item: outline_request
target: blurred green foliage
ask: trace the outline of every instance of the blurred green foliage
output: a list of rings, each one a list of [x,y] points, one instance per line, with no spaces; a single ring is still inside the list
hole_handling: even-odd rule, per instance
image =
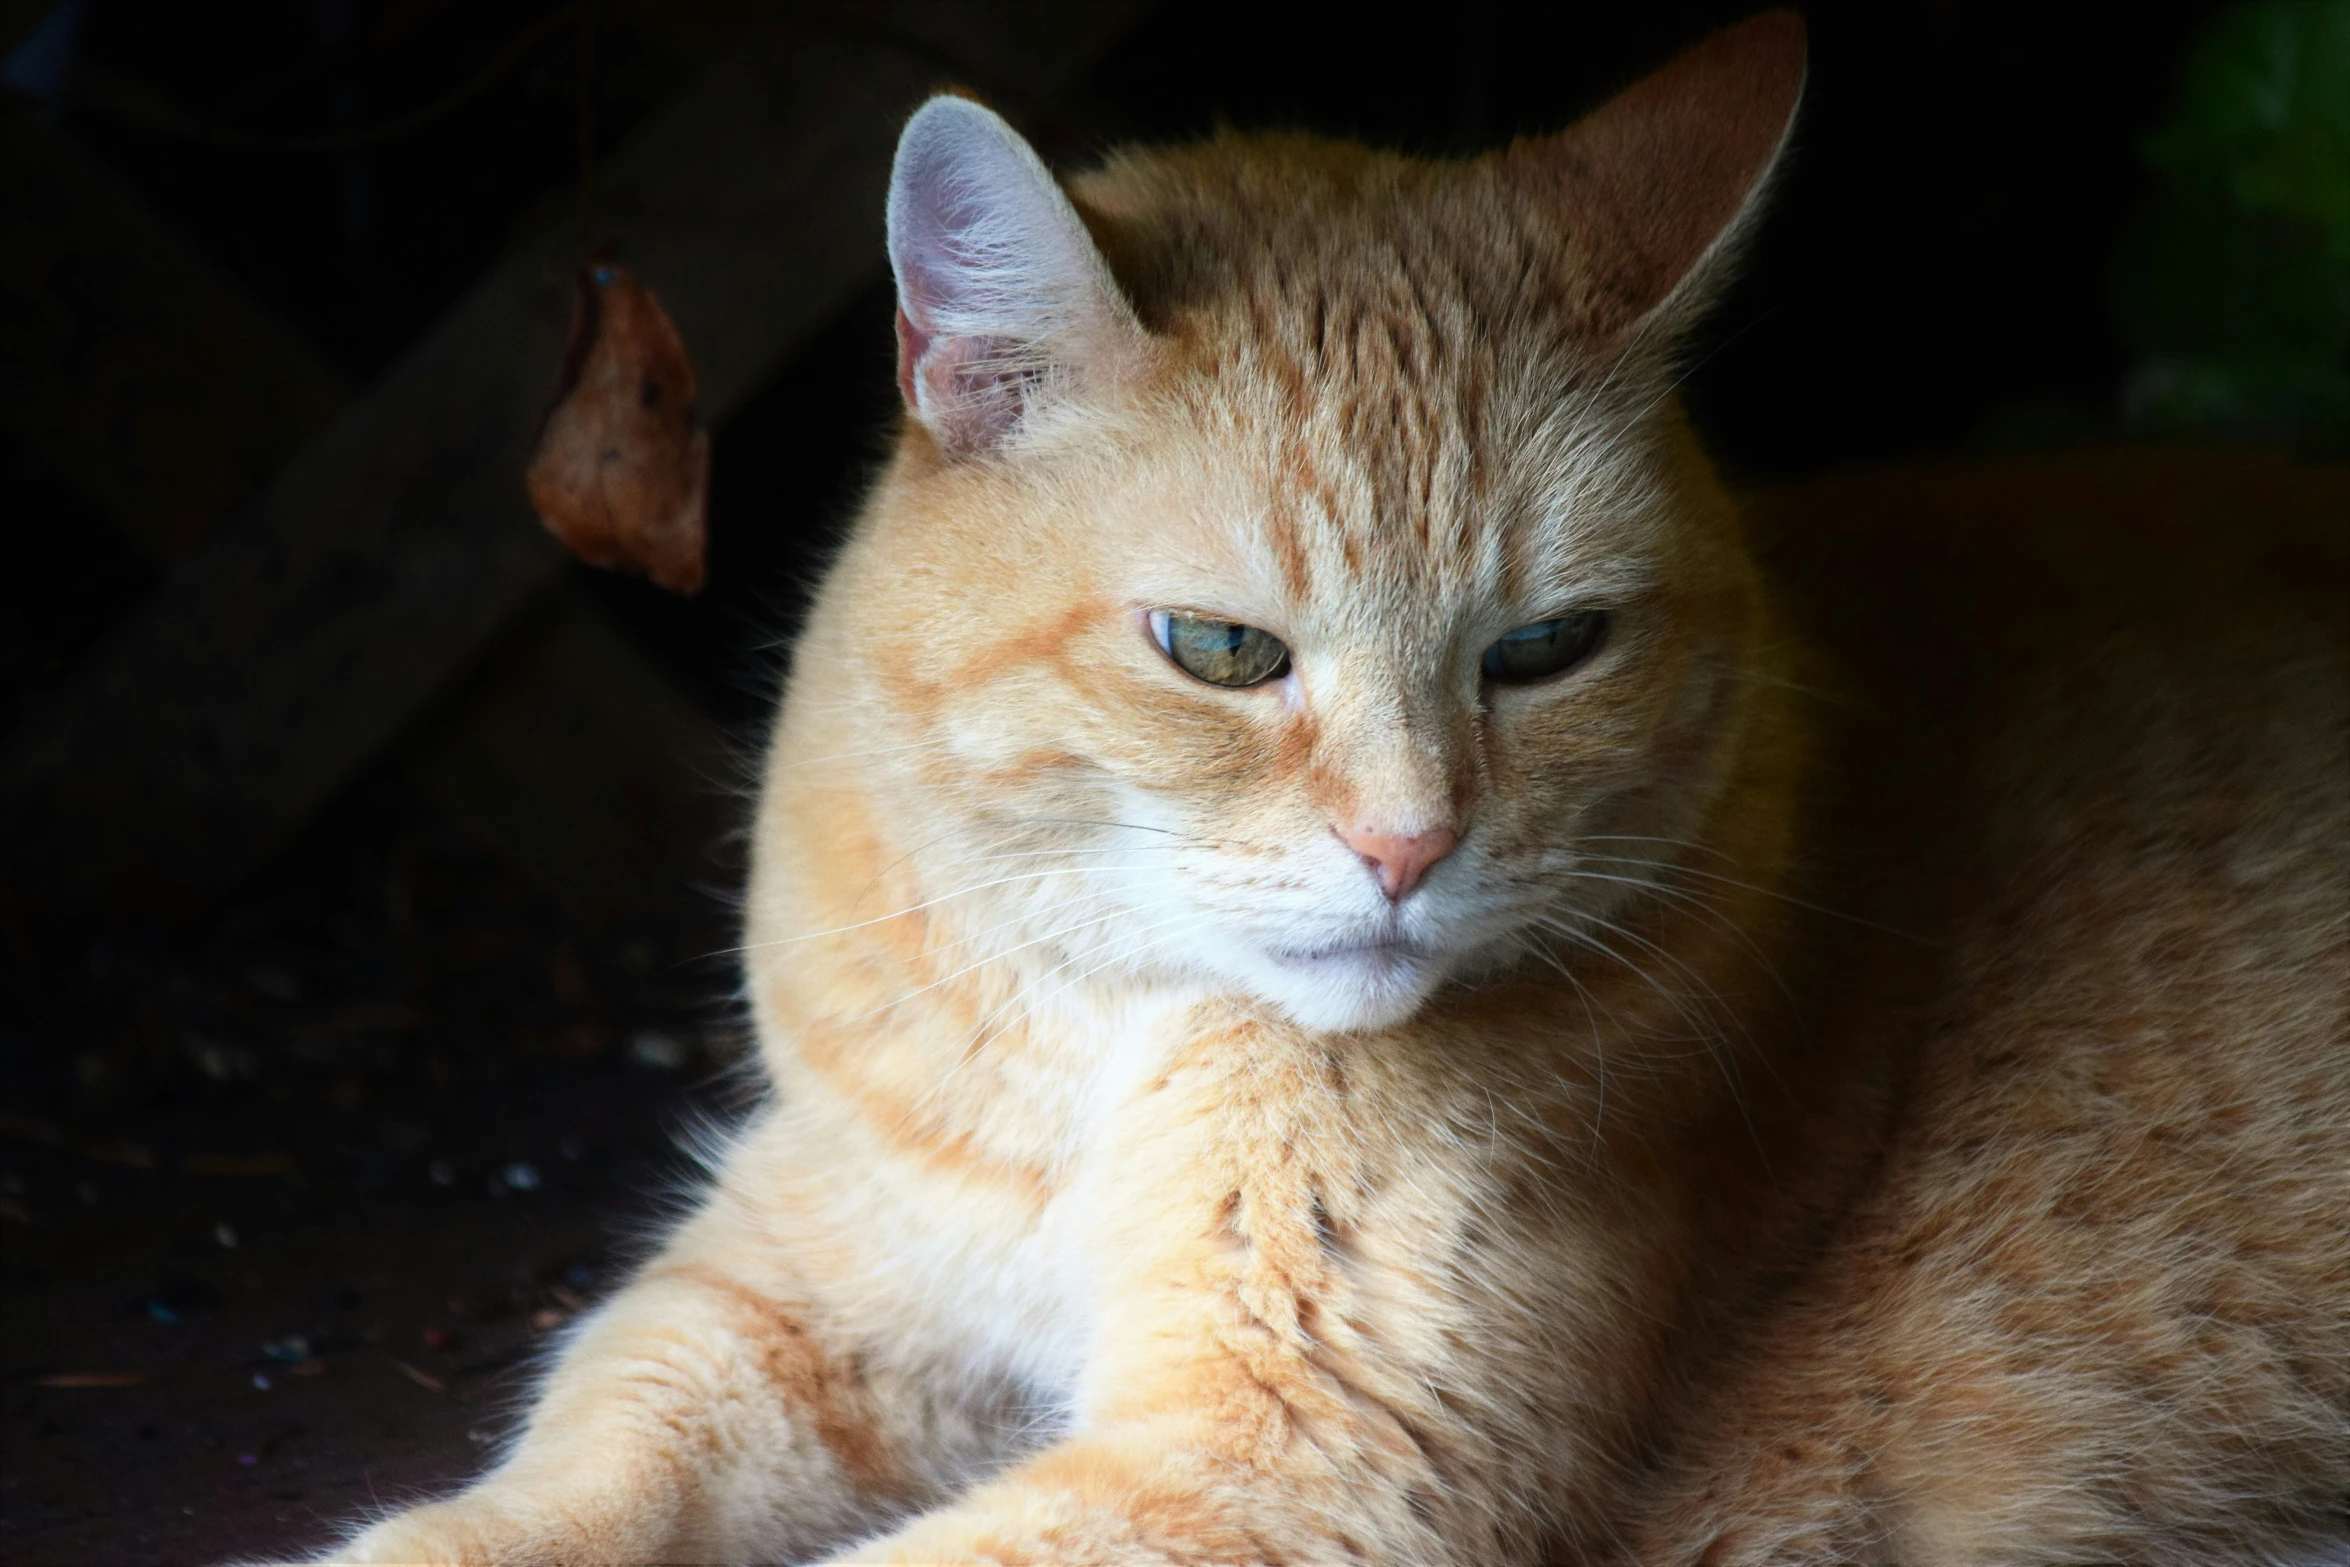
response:
[[[2190,53],[2176,111],[2142,146],[2161,190],[2125,244],[2114,281],[2115,314],[2136,358],[2123,392],[2124,418],[2141,431],[2283,441],[2332,454],[2350,450],[2350,0],[2252,0],[2223,11]]]

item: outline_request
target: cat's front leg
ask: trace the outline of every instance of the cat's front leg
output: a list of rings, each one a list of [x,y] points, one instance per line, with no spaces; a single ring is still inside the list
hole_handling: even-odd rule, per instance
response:
[[[1105,1129],[1103,1162],[1084,1177],[1094,1213],[1085,1226],[1101,1304],[1069,1435],[940,1509],[839,1555],[839,1563],[1170,1564],[1356,1561],[1504,1565],[1531,1559],[1531,1517],[1508,1498],[1519,1487],[1491,1427],[1464,1410],[1497,1407],[1524,1388],[1492,1388],[1479,1346],[1456,1347],[1469,1316],[1439,1298],[1418,1309],[1456,1236],[1444,1203],[1421,1203],[1432,1223],[1373,1235],[1372,1204],[1444,1182],[1429,1158],[1383,1152],[1375,1127],[1420,1109],[1349,1084],[1328,1048],[1282,1029],[1241,1021],[1200,1040]]]
[[[825,1258],[841,1254],[791,1198],[796,1179],[787,1162],[753,1138],[730,1164],[708,1204],[622,1292],[588,1319],[553,1370],[513,1455],[465,1493],[383,1519],[327,1555],[335,1563],[465,1564],[469,1567],[586,1567],[590,1564],[803,1560],[938,1498],[941,1476],[969,1458],[956,1445],[979,1440],[977,1424],[938,1403],[869,1342],[874,1323],[853,1323],[826,1297]]]
[[[1208,1564],[1362,1561],[1465,1564],[1505,1561],[1463,1550],[1410,1516],[1397,1489],[1371,1469],[1350,1477],[1333,1468],[1251,1465],[1198,1423],[1174,1417],[1088,1433],[1059,1445],[948,1508],[923,1517],[898,1532],[842,1552],[833,1567],[891,1564],[904,1567],[1204,1567]]]

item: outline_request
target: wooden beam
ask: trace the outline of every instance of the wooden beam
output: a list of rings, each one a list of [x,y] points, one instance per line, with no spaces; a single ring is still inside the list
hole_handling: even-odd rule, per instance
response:
[[[0,220],[0,423],[162,560],[182,554],[267,483],[285,461],[343,412],[349,393],[338,377],[242,295],[93,159],[11,106],[0,105],[0,187],[10,192]]]
[[[563,556],[529,516],[518,479],[561,352],[574,259],[565,238],[548,235],[504,261],[360,403],[304,451],[254,508],[185,559],[154,602],[0,760],[0,871],[24,906],[89,911],[135,895],[149,908],[197,908],[258,863],[472,662],[501,624],[553,584]],[[898,123],[916,100],[954,76],[941,59],[970,59],[969,76],[1013,105],[1061,86],[1114,39],[1140,6],[1089,0],[1001,0],[946,7],[909,3],[872,9],[855,30],[804,22],[759,26],[632,140],[603,175],[603,218],[630,267],[662,296],[696,360],[708,417],[719,420],[872,274],[881,257],[881,198]]]
[[[59,8],[61,0],[0,0],[0,57],[12,52],[22,44],[37,27]]]
[[[181,237],[151,217],[137,195],[68,141],[0,106],[0,179],[14,191],[0,263],[0,421],[161,560],[183,553],[256,492],[350,401],[341,379],[229,284]],[[620,934],[634,921],[711,912],[694,890],[716,878],[710,848],[724,835],[714,784],[728,765],[719,731],[570,591],[561,591],[499,635],[475,672],[404,750],[407,768],[454,818],[552,892],[590,932]]]

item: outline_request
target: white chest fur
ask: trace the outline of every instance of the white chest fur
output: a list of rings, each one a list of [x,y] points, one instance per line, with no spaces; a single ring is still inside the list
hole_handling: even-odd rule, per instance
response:
[[[1024,1139],[1052,1175],[1044,1195],[987,1180],[943,1180],[935,1167],[870,1146],[861,1151],[878,1155],[857,1179],[826,1182],[828,1227],[857,1257],[851,1307],[908,1345],[921,1345],[936,1369],[978,1383],[1013,1382],[1024,1401],[1049,1409],[1067,1402],[1092,1346],[1098,1288],[1097,1204],[1102,1162],[1118,1157],[1105,1132],[1117,1108],[1165,1055],[1174,1023],[1199,997],[1163,991],[1108,1000],[1079,996],[1057,997],[1035,1023],[1058,1041],[1052,1070],[1041,1065],[1018,1084],[1019,1113],[1035,1135]],[[835,1140],[803,1121],[811,1145]]]

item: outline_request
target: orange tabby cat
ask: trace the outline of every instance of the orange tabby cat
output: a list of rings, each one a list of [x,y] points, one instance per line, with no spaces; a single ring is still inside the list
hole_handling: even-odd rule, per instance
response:
[[[800,641],[757,819],[745,978],[774,1100],[727,1149],[706,1202],[626,1289],[576,1330],[512,1453],[470,1491],[378,1522],[337,1558],[372,1562],[1427,1563],[1996,1563],[2350,1560],[2350,798],[2341,531],[2300,476],[2253,460],[2152,473],[2126,536],[2093,527],[2098,484],[2060,471],[1970,496],[1834,489],[1747,532],[1670,397],[1676,342],[1714,289],[1784,142],[1804,71],[1801,25],[1775,14],[1719,35],[1563,133],[1455,164],[1288,136],[1120,154],[1064,190],[994,114],[942,97],[907,126],[889,205],[907,427]],[[2201,535],[2175,499],[2214,472],[2270,528]]]

